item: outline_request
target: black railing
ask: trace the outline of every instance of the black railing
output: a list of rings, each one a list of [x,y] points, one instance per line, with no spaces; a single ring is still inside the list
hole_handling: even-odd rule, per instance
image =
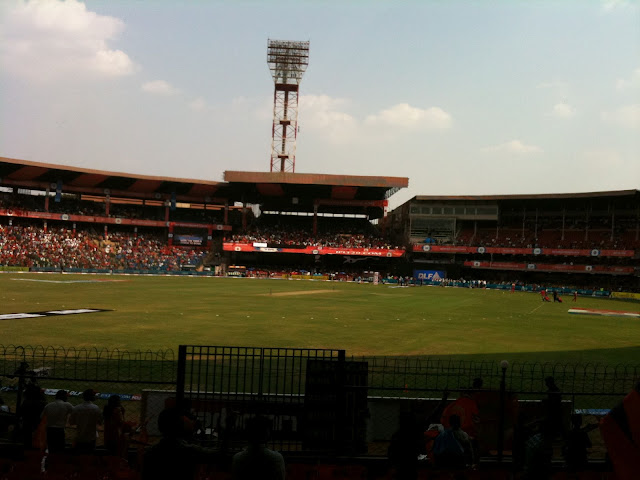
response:
[[[244,445],[246,420],[257,414],[269,416],[273,422],[273,447],[290,452],[304,452],[385,455],[391,433],[396,430],[399,411],[410,410],[423,420],[446,391],[450,402],[464,395],[477,395],[495,406],[492,419],[496,436],[495,451],[509,450],[509,436],[515,422],[506,409],[517,400],[523,411],[529,411],[531,418],[543,414],[548,393],[545,379],[552,376],[561,394],[565,413],[581,412],[588,417],[587,423],[592,423],[633,389],[640,378],[640,365],[617,365],[515,362],[510,364],[408,357],[347,357],[343,350],[212,346],[180,346],[177,356],[172,350],[150,351],[126,351],[111,349],[0,345],[0,394],[13,413],[19,410],[22,391],[30,383],[37,384],[50,400],[57,389],[71,390],[71,403],[79,403],[82,390],[91,388],[101,393],[96,403],[102,406],[110,394],[122,395],[129,422],[148,424],[151,435],[160,435],[155,425],[158,414],[172,397],[200,424],[195,439],[228,453]]]

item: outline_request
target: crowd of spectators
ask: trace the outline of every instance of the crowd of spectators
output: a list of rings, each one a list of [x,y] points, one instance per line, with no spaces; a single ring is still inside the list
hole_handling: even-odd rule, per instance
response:
[[[265,243],[271,246],[325,247],[342,248],[393,249],[404,249],[405,247],[398,246],[385,237],[370,223],[361,219],[349,219],[337,218],[318,222],[317,231],[314,236],[310,220],[297,222],[292,218],[290,223],[285,224],[279,221],[262,220],[251,226],[246,233],[230,235],[225,241],[239,243]]]
[[[461,231],[454,243],[458,245],[499,247],[508,248],[548,248],[571,249],[611,249],[618,250],[631,249],[640,247],[640,242],[636,238],[636,230],[618,231],[614,230],[613,237],[610,229],[592,229],[588,231],[571,229],[566,229],[563,235],[560,229],[538,230],[537,233],[533,230],[518,228],[492,228],[490,229],[480,229],[474,234],[473,229],[465,229]]]
[[[197,265],[205,253],[194,249],[167,245],[166,241],[156,236],[145,234],[138,235],[122,232],[111,233],[106,236],[87,230],[78,230],[74,232],[66,228],[50,228],[46,230],[32,225],[26,226],[15,226],[0,225],[0,265],[7,266],[66,268],[127,269],[175,271],[186,265]]]
[[[320,234],[314,235],[306,230],[293,230],[289,231],[275,230],[272,231],[268,230],[253,231],[245,234],[234,234],[226,240],[236,243],[266,243],[270,245],[295,246],[334,247],[334,248],[403,249],[406,247],[400,247],[383,238],[372,235],[364,234],[350,234],[346,233],[330,234]]]

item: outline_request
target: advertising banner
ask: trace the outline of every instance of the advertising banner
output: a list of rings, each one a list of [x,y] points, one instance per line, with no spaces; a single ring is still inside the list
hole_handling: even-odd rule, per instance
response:
[[[392,258],[399,258],[404,256],[405,251],[400,249],[352,248],[343,248],[327,247],[307,246],[303,248],[269,247],[258,247],[253,244],[245,243],[225,242],[223,245],[223,251],[250,252],[277,253],[293,253],[313,255],[334,255],[357,256],[387,257]]]
[[[438,281],[446,278],[446,272],[442,271],[432,270],[414,270],[413,275],[414,279],[418,280],[429,281]]]
[[[441,245],[421,244],[415,244],[411,247],[413,252],[435,253],[483,254],[501,254],[524,255],[574,256],[603,257],[634,257],[635,250],[610,250],[588,249],[563,249],[541,248],[519,248],[497,247],[471,246]]]
[[[640,301],[640,293],[624,292],[612,292],[611,295],[612,298],[628,299]]]
[[[174,235],[174,240],[177,244],[182,245],[201,246],[203,243],[203,237],[199,236],[191,235]]]
[[[0,272],[27,272],[29,271],[29,267],[15,266],[0,266]]]
[[[581,265],[552,264],[530,263],[502,262],[476,261],[465,261],[464,266],[481,269],[508,270],[550,271],[572,273],[593,273],[616,274],[634,274],[634,267],[616,266],[603,266]]]

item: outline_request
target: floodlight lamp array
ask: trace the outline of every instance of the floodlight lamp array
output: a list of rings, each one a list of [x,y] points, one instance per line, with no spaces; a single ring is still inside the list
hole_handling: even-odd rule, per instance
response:
[[[309,41],[292,41],[268,40],[268,47],[267,60],[273,79],[276,84],[288,84],[292,83],[299,84],[305,72],[309,62]]]

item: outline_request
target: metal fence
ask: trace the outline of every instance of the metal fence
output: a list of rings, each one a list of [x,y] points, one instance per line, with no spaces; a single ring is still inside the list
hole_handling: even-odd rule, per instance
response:
[[[73,404],[81,403],[83,390],[92,389],[97,392],[96,404],[102,409],[111,395],[120,395],[125,412],[125,419],[134,427],[144,427],[151,420],[147,414],[149,407],[146,392],[156,390],[175,392],[177,362],[173,350],[151,351],[132,351],[111,349],[0,345],[0,396],[13,414],[19,417],[23,401],[23,392],[31,386],[36,386],[40,394],[38,402],[43,403],[52,401],[58,388],[69,391],[69,401]],[[14,431],[4,431],[4,436],[17,435],[18,423]],[[161,410],[164,405],[158,405],[151,410]]]
[[[484,452],[498,455],[501,447],[509,451],[518,419],[525,423],[532,423],[545,416],[545,406],[549,393],[545,380],[551,376],[561,395],[564,414],[564,430],[568,432],[570,415],[575,413],[582,414],[585,428],[593,428],[598,419],[630,392],[640,379],[640,365],[620,365],[614,366],[591,364],[517,362],[501,364],[497,362],[480,362],[405,356],[401,357],[354,357],[354,360],[365,361],[368,365],[367,389],[371,413],[369,421],[369,453],[384,455],[392,432],[397,428],[400,412],[405,411],[413,412],[417,421],[439,423],[441,418],[428,418],[445,393],[450,403],[463,396],[472,396],[480,406],[480,419],[490,440]],[[589,434],[594,445],[591,458],[603,458],[605,452],[598,430],[594,429]],[[473,384],[478,378],[480,383]],[[556,456],[562,455],[558,450]]]
[[[471,388],[474,379],[478,378],[482,379],[482,388],[488,390],[498,390],[503,377],[502,366],[497,362],[432,359],[421,357],[351,357],[355,360],[366,361],[369,366],[368,391],[383,395],[408,397],[423,396],[426,392],[458,391]],[[533,398],[546,394],[545,378],[552,377],[564,395],[574,397],[578,408],[605,408],[609,406],[608,397],[620,397],[629,392],[640,378],[640,365],[621,364],[615,366],[596,364],[515,362],[505,365],[504,377],[507,391]]]
[[[29,383],[37,384],[45,395],[42,401],[51,401],[57,388],[71,391],[70,403],[80,403],[81,391],[90,388],[100,392],[96,402],[101,408],[110,395],[117,394],[123,399],[127,420],[133,425],[146,426],[150,436],[158,436],[157,416],[169,401],[177,401],[198,424],[196,440],[225,452],[237,451],[246,441],[246,421],[260,413],[272,418],[273,432],[272,447],[291,453],[384,455],[403,411],[410,411],[423,423],[440,418],[429,417],[446,391],[449,403],[465,394],[475,396],[481,405],[480,419],[492,432],[487,453],[493,455],[510,450],[510,439],[516,426],[515,412],[510,406],[516,405],[532,419],[543,414],[548,393],[544,378],[553,377],[562,397],[566,419],[572,413],[582,413],[587,424],[593,423],[626,395],[640,378],[640,365],[620,365],[529,363],[504,364],[418,357],[348,357],[343,350],[212,346],[179,346],[178,356],[172,351],[126,351],[101,349],[0,345],[0,395],[13,412],[19,412],[22,392]],[[594,457],[603,457],[604,453],[598,431],[590,432],[594,446]],[[482,386],[473,388],[475,379],[482,379]]]
[[[337,441],[345,438],[338,431],[351,416],[337,406],[343,405],[346,365],[344,350],[208,346],[180,346],[177,391],[178,402],[198,420],[199,440],[224,452],[236,451],[246,444],[246,428],[248,419],[256,415],[263,415],[272,418],[272,446],[287,452],[335,450]]]

